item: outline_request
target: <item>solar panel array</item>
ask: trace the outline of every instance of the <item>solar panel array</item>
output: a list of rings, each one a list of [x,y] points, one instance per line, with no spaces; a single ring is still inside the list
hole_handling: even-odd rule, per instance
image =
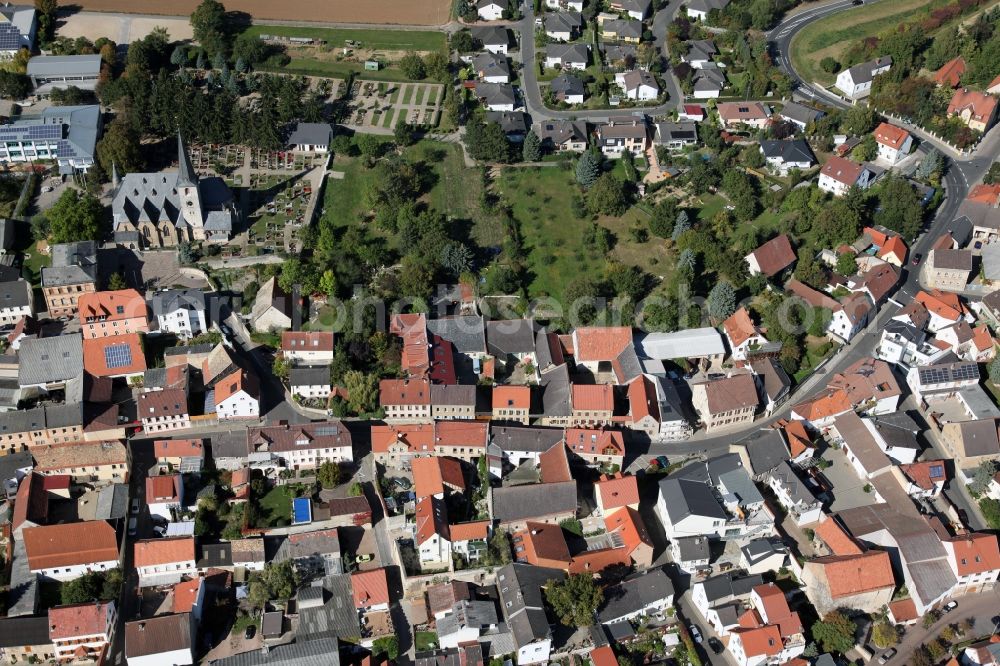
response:
[[[978,365],[974,363],[965,363],[947,366],[928,367],[919,369],[918,374],[921,384],[933,384],[959,381],[974,380],[978,380],[980,376]]]
[[[20,32],[16,27],[10,24],[0,25],[0,49],[7,50],[16,50],[20,48],[22,39]]]
[[[63,129],[62,125],[56,124],[44,124],[40,125],[32,125],[28,127],[28,139],[61,139],[63,134]]]
[[[104,349],[107,369],[115,369],[129,366],[133,363],[131,347],[127,344],[110,345]]]
[[[339,427],[335,426],[323,426],[325,427],[320,427],[315,430],[317,436],[339,436]]]

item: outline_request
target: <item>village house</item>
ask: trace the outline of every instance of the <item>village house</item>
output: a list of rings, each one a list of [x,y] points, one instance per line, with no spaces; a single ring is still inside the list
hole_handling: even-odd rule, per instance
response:
[[[529,416],[531,407],[531,388],[527,386],[504,385],[494,387],[492,394],[492,420],[497,421],[503,421],[518,422],[528,426],[530,420]]]
[[[186,429],[191,427],[191,423],[186,392],[182,389],[168,389],[141,393],[137,400],[137,413],[145,433],[155,433]]]
[[[583,25],[582,14],[572,11],[561,11],[559,12],[548,12],[543,15],[543,24],[545,33],[548,38],[559,41],[568,42],[575,38],[579,33]]]
[[[290,470],[314,469],[326,462],[341,464],[353,461],[352,439],[350,432],[340,421],[332,420],[294,425],[289,424],[250,428],[246,434],[246,440],[254,454],[267,453],[281,465]]]
[[[215,412],[220,420],[240,420],[257,419],[260,415],[260,385],[256,376],[242,369],[238,369],[228,375],[223,376],[213,389],[211,396],[211,403],[206,397],[206,404],[213,404]]]
[[[692,404],[707,432],[712,432],[721,429],[752,422],[756,411],[759,406],[759,399],[753,377],[749,374],[738,374],[720,379],[708,380],[697,383],[692,386]]]
[[[751,275],[763,274],[768,277],[773,277],[793,264],[796,260],[796,254],[787,235],[781,234],[768,241],[749,254],[744,259],[748,265],[748,270]]]
[[[615,73],[615,83],[623,92],[626,98],[641,101],[655,100],[660,92],[659,84],[651,73],[640,69],[624,72]]]
[[[504,17],[504,13],[509,11],[510,5],[509,0],[479,0],[476,4],[477,15],[481,20],[488,21],[500,20]]]
[[[871,180],[871,172],[863,165],[838,156],[831,156],[821,170],[818,185],[820,189],[837,197],[843,196],[852,187],[857,187],[861,189],[867,189]]]
[[[691,19],[703,21],[707,20],[709,13],[714,10],[722,12],[729,4],[730,0],[691,0],[685,5],[687,17]]]
[[[949,61],[936,71],[933,77],[935,84],[939,87],[957,88],[966,69],[966,63],[963,57],[959,56]]]
[[[548,69],[559,67],[565,70],[585,70],[590,60],[588,44],[546,44],[544,66]]]
[[[105,520],[95,520],[25,528],[21,534],[30,572],[43,578],[63,582],[74,580],[88,573],[106,571],[119,567],[118,542],[115,531]]]
[[[563,73],[552,80],[549,85],[553,98],[556,102],[570,104],[583,104],[586,94],[586,86],[580,78],[571,74]]]
[[[179,583],[184,576],[193,576],[197,574],[194,537],[167,537],[157,539],[139,540],[134,543],[134,561],[139,577],[139,587],[146,587]]]
[[[912,135],[907,131],[883,121],[875,130],[874,134],[878,148],[878,159],[892,166],[909,154],[913,145]]]
[[[117,609],[114,601],[101,602],[96,601],[53,607],[48,610],[49,637],[52,642],[55,657],[59,663],[78,663],[90,661],[99,663],[112,642],[117,624]]]
[[[192,338],[208,331],[208,319],[206,309],[206,296],[203,291],[195,289],[169,289],[154,293],[150,301],[153,314],[156,318],[159,332],[172,333],[183,339]]]
[[[297,304],[293,303],[293,298],[278,284],[277,277],[273,277],[262,284],[255,298],[251,312],[251,326],[254,331],[263,333],[287,329],[291,328],[293,309]]]
[[[604,156],[613,159],[620,158],[625,151],[631,152],[634,157],[640,156],[646,149],[648,134],[645,117],[621,116],[609,118],[608,123],[598,125],[596,129],[597,142]]]
[[[872,83],[875,77],[889,71],[892,65],[892,59],[889,55],[851,67],[841,71],[838,75],[834,86],[843,93],[848,99],[856,100],[866,97],[870,94]]]
[[[790,139],[788,140],[765,140],[760,142],[760,151],[764,156],[766,164],[781,176],[786,176],[793,168],[803,172],[813,166],[817,162],[807,142],[803,139]]]
[[[771,123],[770,110],[761,102],[725,102],[717,105],[716,109],[723,127],[728,128],[735,128],[743,126],[758,129],[764,129]]]
[[[147,477],[145,485],[145,497],[150,516],[159,517],[169,522],[173,522],[177,513],[183,508],[184,492],[183,478],[181,474],[162,474]]]
[[[485,453],[487,445],[488,427],[485,422],[472,422],[455,420],[430,423],[391,425],[373,425],[371,431],[371,446],[376,460],[383,464],[399,465],[421,456],[448,456],[471,462]]]
[[[540,140],[543,149],[558,153],[567,151],[572,152],[583,152],[587,146],[587,129],[586,122],[582,121],[555,120],[536,123],[532,128]]]
[[[128,666],[160,666],[167,664],[182,666],[196,663],[195,654],[197,629],[190,612],[150,617],[125,623],[125,655]]]
[[[770,343],[766,338],[760,328],[753,323],[749,313],[745,307],[741,307],[722,323],[733,361],[744,361],[754,354],[774,353],[780,350],[780,343]]]
[[[963,88],[955,91],[947,109],[948,117],[959,117],[970,129],[984,133],[991,127],[996,118],[997,110],[997,98],[984,93]]]
[[[471,64],[475,73],[477,79],[490,83],[496,83],[509,84],[511,77],[511,70],[510,65],[506,56],[486,51],[474,57]]]
[[[75,317],[78,311],[77,306],[79,298],[84,294],[96,291],[98,275],[97,256],[97,247],[95,241],[83,241],[50,246],[51,265],[41,268],[41,286],[46,308],[51,318]]]
[[[281,339],[281,351],[284,359],[294,365],[302,365],[311,366],[332,364],[334,356],[334,332],[320,331],[283,331]]]
[[[85,293],[79,297],[78,306],[82,334],[84,340],[135,333],[145,333],[149,331],[146,300],[134,288],[117,291],[108,291]]]

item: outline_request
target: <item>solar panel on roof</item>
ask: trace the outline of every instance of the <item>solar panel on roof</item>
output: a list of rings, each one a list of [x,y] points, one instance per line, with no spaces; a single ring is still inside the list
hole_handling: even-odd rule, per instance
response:
[[[335,426],[327,426],[323,427],[320,427],[315,430],[317,436],[335,436],[339,435],[339,427]]]
[[[104,349],[107,369],[115,369],[129,366],[133,363],[131,348],[128,344],[115,344],[107,347]]]

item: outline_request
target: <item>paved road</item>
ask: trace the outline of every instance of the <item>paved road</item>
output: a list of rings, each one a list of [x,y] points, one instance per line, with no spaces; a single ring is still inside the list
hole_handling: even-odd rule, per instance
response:
[[[979,637],[989,636],[995,630],[995,622],[1000,606],[1000,587],[991,591],[979,594],[963,596],[958,599],[959,607],[952,612],[944,615],[930,628],[924,629],[920,623],[908,629],[900,644],[896,646],[897,655],[886,663],[893,666],[904,666],[920,646],[938,635],[947,624],[960,624],[967,618],[971,618],[975,623],[973,635]]]
[[[523,19],[509,26],[520,33],[520,45],[519,56],[522,67],[520,74],[521,88],[525,109],[535,122],[548,119],[587,119],[592,121],[605,120],[610,116],[626,114],[636,111],[641,111],[651,116],[670,114],[683,100],[680,91],[679,83],[671,72],[663,77],[667,87],[668,99],[666,103],[653,107],[639,107],[619,109],[573,110],[560,111],[550,109],[543,104],[537,73],[534,15],[531,1],[523,3]],[[666,53],[666,32],[668,26],[681,7],[681,1],[675,0],[671,5],[657,12],[652,21],[652,32]],[[593,58],[599,57],[597,53],[592,53]]]

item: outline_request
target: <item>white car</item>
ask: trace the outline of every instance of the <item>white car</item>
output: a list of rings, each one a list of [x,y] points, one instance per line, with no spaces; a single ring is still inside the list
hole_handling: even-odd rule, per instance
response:
[[[160,537],[164,537],[167,533],[167,527],[162,525],[153,525],[153,531],[156,535]]]
[[[691,624],[690,633],[692,638],[696,643],[701,644],[703,641],[703,637],[700,628],[696,625]]]
[[[958,607],[957,601],[952,600],[946,604],[943,608],[944,612],[948,613],[952,611]]]

